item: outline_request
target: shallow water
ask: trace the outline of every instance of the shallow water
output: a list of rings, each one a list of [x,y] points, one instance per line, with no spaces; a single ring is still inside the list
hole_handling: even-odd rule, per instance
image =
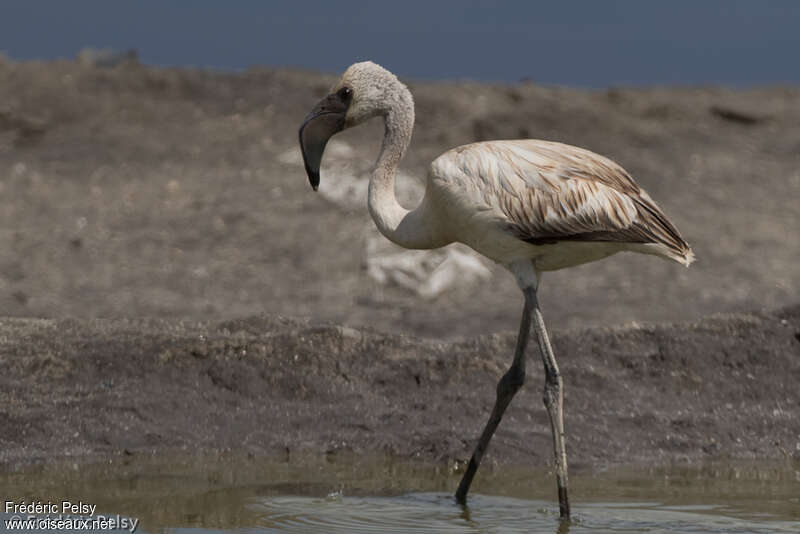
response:
[[[199,457],[143,458],[135,456],[98,464],[14,469],[12,465],[0,474],[0,491],[8,500],[81,501],[97,505],[99,513],[124,515],[141,519],[140,532],[179,532],[191,527],[192,532],[331,533],[372,532],[508,533],[525,532],[569,533],[640,532],[747,533],[800,532],[800,462],[723,462],[643,468],[573,469],[570,480],[574,519],[568,524],[559,522],[553,473],[527,467],[484,467],[478,475],[467,508],[455,505],[452,494],[460,475],[451,465],[396,461],[386,458],[326,457],[292,457],[278,463],[239,457]]]

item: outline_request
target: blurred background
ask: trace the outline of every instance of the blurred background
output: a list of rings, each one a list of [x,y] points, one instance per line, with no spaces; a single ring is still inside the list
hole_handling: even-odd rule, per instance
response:
[[[6,1],[0,21],[0,315],[58,317],[150,316],[219,319],[263,313],[295,315],[422,336],[455,338],[515,329],[522,300],[510,275],[461,246],[424,254],[396,249],[377,235],[366,211],[365,186],[383,130],[375,123],[339,135],[326,153],[320,194],[310,192],[295,141],[300,121],[350,63],[371,58],[399,75],[416,95],[417,123],[411,148],[401,168],[398,194],[409,207],[419,198],[428,163],[447,148],[478,140],[527,137],[551,139],[585,147],[617,160],[650,192],[694,247],[698,261],[690,270],[652,258],[621,254],[598,263],[546,275],[541,291],[546,316],[555,328],[637,321],[691,320],[706,314],[774,308],[796,303],[800,282],[800,133],[799,4],[795,2],[690,1],[659,4],[630,1],[538,3],[526,2],[139,2],[135,3]]]
[[[511,82],[527,79],[538,83],[598,88],[621,85],[724,85],[743,86],[800,82],[800,69],[794,68],[800,46],[800,5],[790,0],[764,2],[741,0],[677,1],[659,3],[625,0],[552,2],[448,0],[434,2],[411,0],[395,4],[365,0],[337,2],[310,0],[304,2],[248,0],[228,3],[204,0],[190,2],[145,0],[133,3],[115,4],[100,0],[65,2],[6,0],[0,20],[0,49],[17,60],[71,58],[85,47],[136,50],[144,63],[161,66],[188,66],[233,71],[253,66],[296,67],[338,73],[357,60],[369,59],[389,66],[398,75],[427,80],[462,79]]]

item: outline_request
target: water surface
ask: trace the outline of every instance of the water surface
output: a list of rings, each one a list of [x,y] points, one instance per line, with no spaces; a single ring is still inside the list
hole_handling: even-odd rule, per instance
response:
[[[180,532],[189,527],[193,532],[328,533],[375,532],[507,533],[526,532],[570,533],[641,532],[751,533],[800,532],[800,462],[718,462],[639,468],[574,469],[570,479],[574,519],[567,525],[559,522],[554,477],[547,470],[523,466],[487,467],[479,473],[467,508],[455,505],[452,495],[460,474],[454,465],[399,461],[381,457],[292,457],[275,462],[237,456],[148,458],[134,456],[91,465],[67,464],[57,467],[7,468],[0,476],[0,488],[5,497],[16,500],[75,500],[97,504],[99,513],[120,514],[141,519],[140,532]]]

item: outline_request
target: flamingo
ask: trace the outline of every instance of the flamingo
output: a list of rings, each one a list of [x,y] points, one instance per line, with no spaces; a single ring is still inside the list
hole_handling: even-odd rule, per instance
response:
[[[370,61],[351,64],[328,94],[309,113],[299,129],[299,141],[308,178],[315,192],[320,185],[320,167],[326,143],[334,134],[375,117],[384,119],[384,139],[368,186],[368,209],[375,224],[384,237],[406,249],[433,249],[459,241],[511,271],[525,299],[512,364],[497,384],[495,404],[456,491],[455,501],[464,506],[469,488],[504,412],[525,379],[525,354],[532,322],[544,366],[545,378],[543,399],[551,425],[560,516],[563,521],[570,517],[563,409],[563,382],[549,339],[537,296],[541,273],[602,259],[623,250],[659,256],[688,266],[695,259],[692,250],[660,208],[621,166],[609,159],[582,148],[544,140],[500,140],[474,143],[451,149],[434,160],[429,169],[424,197],[415,209],[408,211],[395,198],[395,175],[409,144],[415,119],[412,93],[391,72]]]

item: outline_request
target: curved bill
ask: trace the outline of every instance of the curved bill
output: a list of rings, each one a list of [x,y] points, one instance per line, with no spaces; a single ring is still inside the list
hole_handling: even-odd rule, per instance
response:
[[[319,170],[325,147],[329,139],[338,132],[344,129],[347,106],[340,102],[335,95],[329,95],[318,104],[306,118],[299,130],[299,140],[306,171],[312,188],[316,191],[319,185],[320,179]]]

